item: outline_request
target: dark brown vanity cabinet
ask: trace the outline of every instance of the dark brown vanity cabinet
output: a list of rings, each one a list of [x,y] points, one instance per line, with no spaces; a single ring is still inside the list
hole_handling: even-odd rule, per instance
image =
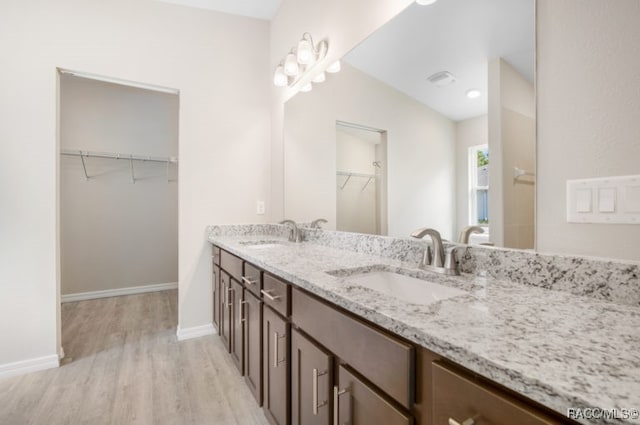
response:
[[[259,405],[262,405],[262,372],[263,368],[262,359],[262,324],[263,304],[261,300],[249,290],[245,289],[240,313],[241,319],[244,329],[244,371],[246,383]]]
[[[296,369],[304,367],[304,354],[317,365],[330,360],[330,352],[334,356],[336,365],[323,382],[333,382],[331,389],[331,400],[326,402],[330,408],[331,422],[308,422],[314,424],[327,423],[357,425],[381,424],[390,425],[406,425],[414,423],[410,411],[414,397],[414,352],[413,347],[341,312],[329,305],[295,288],[292,292],[292,322],[319,343],[311,343],[308,339],[301,345],[303,350],[301,356],[296,352],[295,335],[292,330],[292,406],[292,410],[295,418],[297,402],[302,413],[314,403],[305,392],[305,385],[300,385],[300,391],[296,387]],[[313,369],[324,370],[323,366],[306,366],[299,374],[310,376]],[[324,392],[317,396],[321,403],[327,398]],[[300,365],[296,360],[297,354],[303,361]],[[300,425],[308,423],[303,421]]]
[[[551,425],[576,423],[488,380],[471,373],[441,357],[322,299],[269,274],[225,251],[214,246],[213,264],[214,322],[235,363],[271,425],[445,425],[471,423],[469,419],[476,425]]]
[[[263,311],[263,410],[269,422],[273,425],[290,425],[290,364],[289,360],[290,324],[270,307],[265,306]]]
[[[291,395],[292,425],[330,425],[332,420],[332,408],[331,397],[333,385],[333,358],[331,354],[313,342],[299,331],[291,329]]]

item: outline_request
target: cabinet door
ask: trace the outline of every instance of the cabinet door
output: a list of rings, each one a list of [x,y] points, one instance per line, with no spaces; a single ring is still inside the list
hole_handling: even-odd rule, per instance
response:
[[[220,336],[229,351],[231,348],[231,307],[232,303],[231,294],[232,290],[230,286],[231,282],[229,275],[222,271],[220,272],[220,289],[221,287],[220,296],[220,302],[221,308],[219,332]]]
[[[334,420],[333,425],[367,425],[374,424],[397,425],[408,425],[413,424],[413,419],[402,407],[396,406],[388,401],[347,367],[340,365],[338,369],[338,380],[333,389],[333,408]]]
[[[330,400],[332,385],[331,379],[333,371],[332,366],[332,357],[322,349],[296,330],[292,328],[291,333],[291,393],[292,425],[329,425],[331,420]]]
[[[244,366],[245,380],[252,393],[259,405],[262,405],[262,305],[262,301],[246,288],[244,291],[244,299],[241,310],[241,319],[244,325]]]
[[[273,425],[289,425],[290,378],[288,357],[289,349],[289,324],[269,307],[265,306],[263,310],[263,346],[264,378],[263,385],[264,391],[263,410],[269,422]]]
[[[471,378],[443,364],[433,363],[433,424],[438,425],[446,425],[454,423],[468,423],[470,418],[477,425],[508,425],[512,424],[525,425],[558,425],[562,423],[569,423],[569,420],[561,421],[550,417],[538,410]]]
[[[220,267],[214,264],[213,267],[212,283],[213,305],[213,322],[215,327],[218,332],[220,332],[220,316],[221,312],[220,295]]]
[[[231,331],[230,348],[230,354],[236,366],[242,375],[244,366],[244,351],[243,347],[244,343],[244,335],[243,322],[241,319],[243,296],[243,287],[231,277],[231,301],[232,299],[230,326]]]

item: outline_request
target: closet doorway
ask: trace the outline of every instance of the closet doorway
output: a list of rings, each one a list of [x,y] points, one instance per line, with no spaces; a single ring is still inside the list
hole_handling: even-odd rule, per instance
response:
[[[61,300],[62,304],[78,301],[178,288],[178,130],[179,98],[177,90],[160,88],[73,72],[60,70],[59,125],[59,189]]]

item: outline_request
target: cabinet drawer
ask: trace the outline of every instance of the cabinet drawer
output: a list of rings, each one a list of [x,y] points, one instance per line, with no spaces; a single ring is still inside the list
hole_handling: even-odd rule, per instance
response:
[[[221,251],[220,262],[221,268],[227,272],[230,276],[239,282],[243,281],[242,280],[243,261],[239,258],[223,250]]]
[[[395,407],[381,396],[373,389],[361,380],[346,367],[341,365],[338,372],[338,381],[334,389],[334,414],[338,424],[365,425],[375,424],[394,425],[413,425],[413,419],[410,415]]]
[[[410,409],[414,400],[414,351],[412,346],[385,334],[364,323],[349,316],[316,299],[294,288],[292,298],[292,321],[312,337],[406,408]]]
[[[284,317],[288,317],[290,313],[290,296],[289,294],[290,288],[288,284],[264,272],[263,277],[263,288],[261,291],[264,302]]]
[[[500,391],[478,382],[474,381],[442,364],[433,362],[433,415],[434,425],[448,425],[455,422],[462,423],[469,418],[474,418],[474,425],[510,425],[514,424],[525,425],[558,425],[562,423]]]
[[[219,266],[220,264],[221,249],[219,247],[215,246],[213,246],[212,249],[212,254],[213,262],[214,264]]]
[[[259,297],[260,295],[260,291],[262,288],[262,274],[261,270],[260,270],[249,263],[244,262],[244,271],[242,280],[246,288],[247,289]]]

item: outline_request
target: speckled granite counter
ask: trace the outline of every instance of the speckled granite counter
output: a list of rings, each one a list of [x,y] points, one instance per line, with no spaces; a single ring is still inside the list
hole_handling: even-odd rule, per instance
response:
[[[209,241],[273,274],[346,309],[558,412],[565,415],[568,408],[640,408],[640,308],[489,277],[472,276],[448,277],[418,270],[415,263],[333,247],[313,242],[289,243],[281,226],[253,229],[247,227],[242,231],[210,231]],[[352,268],[401,268],[416,276],[426,277],[431,281],[465,290],[469,294],[452,298],[427,306],[406,303],[360,286],[353,285],[343,278],[326,272]],[[636,418],[619,421],[597,420],[578,420],[584,424],[603,423],[640,424],[640,420]],[[267,248],[247,245],[247,241],[278,240],[278,245]]]

